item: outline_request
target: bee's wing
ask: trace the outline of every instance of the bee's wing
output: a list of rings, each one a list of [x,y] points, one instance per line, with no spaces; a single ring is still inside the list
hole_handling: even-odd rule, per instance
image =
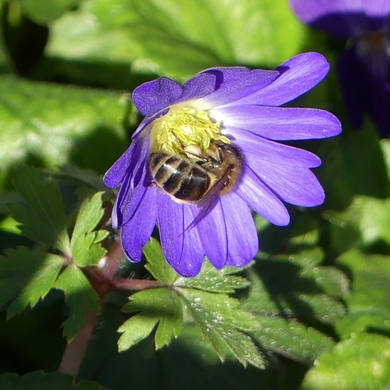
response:
[[[188,227],[186,227],[183,233],[193,227],[201,220],[214,208],[216,204],[219,200],[219,194],[221,190],[227,181],[230,174],[230,169],[228,169],[220,179],[215,181],[211,186],[206,195],[196,204],[200,209],[200,211],[193,221],[192,221]]]

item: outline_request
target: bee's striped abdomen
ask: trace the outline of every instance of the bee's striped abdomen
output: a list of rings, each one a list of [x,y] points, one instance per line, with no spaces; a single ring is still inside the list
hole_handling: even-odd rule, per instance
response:
[[[185,159],[164,153],[152,153],[150,157],[150,167],[151,173],[155,181],[156,185],[178,200],[197,203],[201,199],[207,191],[210,185],[210,178],[206,171],[199,166]]]

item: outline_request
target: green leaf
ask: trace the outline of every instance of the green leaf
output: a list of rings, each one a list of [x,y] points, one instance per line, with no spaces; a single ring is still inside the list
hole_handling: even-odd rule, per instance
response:
[[[102,258],[107,254],[107,250],[100,245],[101,241],[107,237],[109,233],[108,231],[100,231],[98,232],[92,232],[87,234],[83,234],[77,238],[74,244],[72,253],[74,262],[80,267],[93,266],[97,265]]]
[[[83,169],[73,166],[68,165],[62,167],[60,172],[56,175],[69,179],[76,180],[81,183],[96,190],[107,190],[103,182],[102,177],[92,170]]]
[[[61,16],[64,12],[76,6],[82,0],[50,0],[50,5],[46,4],[40,0],[18,0],[20,3],[24,12],[27,16],[33,20],[38,23],[44,24],[54,20]]]
[[[159,289],[144,291],[133,295],[131,302],[124,307],[124,311],[135,312],[141,311],[132,317],[118,330],[124,332],[119,341],[121,351],[148,337],[158,323],[155,339],[156,349],[169,344],[173,337],[180,334],[182,323],[181,303],[175,292],[177,292],[188,308],[195,322],[210,342],[218,355],[222,360],[230,356],[234,356],[244,365],[250,363],[258,367],[263,367],[263,361],[258,351],[248,335],[241,332],[255,329],[258,325],[254,321],[250,314],[239,310],[231,310],[237,307],[238,301],[221,294],[210,294],[205,291],[228,293],[235,292],[236,288],[244,288],[249,284],[245,279],[230,275],[238,270],[231,267],[219,271],[213,269],[210,264],[205,264],[199,276],[192,278],[178,278],[177,274],[168,266],[162,254],[160,244],[152,238],[143,251],[149,263],[145,266],[156,279],[168,285],[175,284],[175,290]],[[167,310],[170,315],[165,315]]]
[[[71,240],[72,246],[72,251],[73,259],[77,265],[81,267],[97,265],[100,260],[106,255],[106,250],[99,243],[108,236],[109,232],[107,231],[93,231],[97,226],[104,214],[104,210],[102,207],[103,199],[102,201],[103,192],[97,192],[90,198],[85,199],[80,208],[76,221]]]
[[[97,192],[90,198],[86,198],[81,205],[78,214],[75,225],[73,231],[71,242],[73,244],[82,234],[86,234],[92,232],[96,227],[105,213],[102,207],[103,202],[102,197],[104,193],[102,192]]]
[[[277,254],[293,252],[292,253],[299,252],[303,250],[308,251],[312,250],[316,248],[316,252],[310,253],[310,261],[315,262],[318,266],[323,260],[324,252],[317,248],[320,233],[318,220],[308,213],[301,213],[296,210],[291,210],[291,223],[287,226],[282,228],[271,224],[263,218],[255,214],[255,222],[260,236],[263,242],[259,251],[260,258]]]
[[[301,51],[301,42],[306,31],[304,26],[297,21],[286,3],[275,4],[273,0],[264,0],[256,2],[245,0],[238,2],[231,0],[194,0],[189,2],[145,0],[137,0],[126,2],[119,0],[96,0],[92,2],[84,2],[79,13],[66,16],[53,23],[53,35],[47,50],[48,56],[59,58],[92,61],[107,61],[107,58],[117,63],[132,63],[135,70],[160,72],[160,74],[187,77],[208,67],[224,64],[261,64],[267,67],[272,67]],[[291,40],[293,34],[297,39]]]
[[[377,130],[372,126],[363,126],[360,132],[350,131],[344,131],[339,138],[342,147],[341,154],[343,161],[343,167],[345,179],[351,187],[354,194],[361,194],[367,196],[378,197],[385,197],[389,196],[389,179],[387,173],[385,160],[379,140]],[[371,164],[366,164],[368,160]]]
[[[342,273],[337,268],[333,267],[317,266],[314,262],[307,261],[304,266],[300,274],[301,277],[313,280],[316,282],[318,289],[326,293],[330,298],[336,297],[341,297],[349,293],[349,282],[346,276]],[[300,254],[304,256],[307,252],[303,251]]]
[[[32,162],[36,165],[52,169],[71,163],[76,164],[81,168],[93,169],[99,172],[105,172],[120,154],[126,146],[126,137],[122,124],[122,119],[125,115],[127,104],[127,99],[121,99],[121,94],[111,92],[26,81],[3,75],[0,79],[0,126],[2,130],[0,136],[0,158],[2,162],[0,169],[0,185],[7,178],[9,168],[26,161]]]
[[[374,307],[370,307],[364,310],[361,310],[350,313],[338,321],[335,328],[337,333],[342,339],[346,339],[357,333],[362,333],[366,332],[369,333],[390,334],[390,313],[383,312],[380,308],[378,309]]]
[[[312,328],[306,326],[297,322],[289,321],[287,319],[263,315],[265,316],[255,316],[261,326],[260,329],[249,333],[263,348],[271,350],[281,355],[306,364],[311,364],[320,354],[334,346],[335,342],[329,337]]]
[[[65,209],[61,195],[55,183],[48,178],[44,179],[41,173],[35,169],[22,166],[16,170],[16,178],[14,182],[15,187],[23,198],[25,204],[10,204],[9,207],[12,214],[15,219],[22,224],[21,229],[23,234],[33,240],[45,244],[52,245],[65,254],[70,254],[70,247],[67,229]]]
[[[161,388],[172,390],[196,390],[203,389],[226,390],[249,389],[273,390],[280,389],[279,385],[284,373],[282,366],[273,367],[268,370],[260,370],[252,366],[243,367],[234,357],[226,359],[225,364],[221,363],[208,340],[202,337],[200,330],[192,324],[187,324],[178,338],[174,339],[168,348],[163,348],[156,351],[153,338],[149,337],[125,351],[117,352],[117,329],[123,318],[114,307],[104,307],[100,322],[105,326],[97,326],[91,339],[80,374],[83,379],[92,377],[101,383],[114,389],[122,389],[129,381],[129,367],[131,367],[131,388],[150,390]],[[289,368],[293,365],[290,361]]]
[[[302,390],[327,390],[331,389],[346,390],[385,389],[390,388],[390,341],[387,337],[376,335],[358,334],[350,339],[340,342],[331,350],[326,352],[319,357],[315,367],[308,372],[303,383]]]
[[[365,204],[361,205],[361,210],[363,213],[360,223],[360,229],[362,233],[363,244],[367,246],[379,241],[383,241],[390,245],[390,224],[389,220],[390,216],[390,199],[382,200],[372,198],[366,200]]]
[[[380,145],[383,155],[386,167],[388,179],[389,179],[390,182],[390,140],[386,139],[381,139],[380,141]]]
[[[248,312],[238,309],[238,301],[225,295],[220,294],[216,294],[190,289],[178,289],[191,316],[196,324],[201,330],[203,337],[209,341],[222,361],[228,357],[234,356],[239,362],[245,366],[249,363],[259,368],[264,368],[264,363],[261,354],[249,336],[245,332],[253,331],[260,326]]]
[[[123,333],[118,342],[118,350],[123,351],[138,343],[150,335],[153,330],[158,322],[158,318],[154,317],[144,317],[139,315],[135,315],[130,319],[125,322],[118,330],[119,332]]]
[[[86,310],[89,308],[98,315],[100,311],[99,300],[99,296],[93,288],[88,280],[80,269],[74,266],[68,266],[62,273],[54,285],[55,288],[63,290],[65,297],[65,301],[69,307],[70,311],[68,319],[64,322],[64,334],[69,342],[77,334],[78,330],[84,326],[86,322]]]
[[[243,277],[235,276],[231,276],[232,274],[243,271],[233,267],[225,267],[220,270],[215,269],[208,261],[205,261],[199,274],[192,278],[186,278],[180,277],[174,282],[175,286],[199,289],[205,291],[220,293],[234,293],[237,289],[241,289],[249,286],[250,282]]]
[[[243,307],[255,314],[264,315],[272,315],[293,317],[309,322],[315,320],[331,324],[344,315],[345,309],[339,299],[348,292],[348,280],[342,272],[333,267],[312,266],[317,263],[318,250],[314,247],[312,250],[290,253],[259,259],[254,267],[248,271],[249,278],[251,285],[249,296],[242,301]],[[309,260],[312,255],[314,263]]]
[[[95,382],[82,380],[75,385],[73,376],[68,376],[57,373],[51,373],[33,372],[20,376],[13,374],[4,374],[0,375],[0,388],[3,390],[22,390],[26,389],[33,390],[103,390],[109,390],[109,388],[101,386],[101,385]]]
[[[172,285],[178,277],[178,274],[169,266],[164,257],[162,253],[160,244],[155,238],[151,238],[144,248],[144,254],[148,262],[145,267],[152,275],[155,279],[166,285]]]
[[[367,330],[372,331],[381,331],[389,329],[390,306],[389,295],[390,265],[389,256],[367,255],[362,253],[355,249],[347,252],[337,259],[337,265],[349,269],[351,273],[352,283],[352,288],[351,293],[344,298],[348,308],[348,316],[343,319],[340,323],[337,323],[337,329],[342,337],[348,337],[353,333],[357,331]]]
[[[4,35],[4,29],[3,27],[0,33],[0,73],[11,73],[12,71],[12,59],[11,59],[5,42]],[[1,0],[0,3],[0,17],[4,19],[5,8],[4,6],[5,0]]]
[[[337,261],[337,265],[347,267],[352,271],[352,291],[350,295],[346,297],[349,312],[353,312],[370,308],[374,308],[390,315],[390,302],[388,298],[388,292],[390,276],[390,262],[388,256],[377,256],[373,255],[369,256],[362,253],[356,250],[352,250],[342,255]],[[370,293],[366,294],[368,290]]]
[[[339,211],[326,211],[325,216],[331,223],[331,230],[330,230],[332,245],[338,253],[342,253],[352,247],[369,247],[377,243],[385,242],[390,245],[390,199],[380,199],[364,196],[355,196],[354,200],[345,210]]]
[[[291,233],[292,237],[289,241],[284,243],[282,248],[277,255],[271,255],[267,253],[260,253],[254,266],[247,271],[248,277],[251,283],[248,294],[242,297],[240,308],[249,311],[262,327],[250,333],[253,337],[263,348],[270,349],[281,355],[305,364],[310,364],[322,353],[333,346],[335,342],[327,335],[320,332],[328,331],[330,325],[334,324],[345,315],[345,307],[341,301],[349,292],[349,282],[344,273],[334,267],[322,266],[324,255],[323,251],[317,247],[318,235],[318,229],[310,225],[306,218],[301,218]]]
[[[319,170],[321,182],[324,186],[327,194],[326,208],[323,215],[332,225],[331,237],[336,243],[330,242],[329,249],[339,253],[352,246],[361,245],[361,241],[354,222],[359,220],[361,212],[357,206],[360,200],[356,199],[357,196],[370,197],[381,199],[387,198],[389,193],[389,177],[385,159],[383,146],[378,141],[378,133],[372,124],[367,120],[359,133],[353,130],[348,122],[343,102],[335,96],[339,90],[336,85],[336,71],[330,74],[334,83],[331,87],[334,92],[330,98],[329,104],[333,107],[332,111],[338,116],[342,123],[344,130],[340,136],[335,139],[321,143],[322,155],[323,164]],[[333,40],[330,46],[337,42]]]
[[[1,292],[0,299],[0,307],[12,301],[8,309],[7,313],[8,319],[20,313],[28,306],[33,307],[38,301],[46,296],[53,286],[64,264],[64,258],[38,250],[34,251],[28,248],[21,247],[16,250],[10,249],[6,251],[6,257],[0,257],[0,288]]]
[[[232,267],[225,267],[220,270],[215,269],[207,260],[203,264],[201,272],[196,276],[192,278],[184,278],[179,276],[167,263],[162,253],[160,243],[152,237],[143,250],[148,263],[145,267],[152,275],[155,279],[167,285],[174,285],[178,287],[195,288],[205,291],[224,293],[232,293],[239,289],[247,287],[250,283],[245,279],[238,276],[230,276],[242,270]]]
[[[160,349],[165,345],[169,345],[173,338],[178,336],[181,332],[183,320],[182,305],[180,299],[174,291],[164,288],[160,288],[142,291],[131,295],[131,301],[123,307],[123,311],[129,313],[137,313],[128,320],[119,328],[119,332],[123,333],[119,340],[119,350],[122,351],[129,348],[148,336],[157,325],[155,337],[155,343],[156,349]]]

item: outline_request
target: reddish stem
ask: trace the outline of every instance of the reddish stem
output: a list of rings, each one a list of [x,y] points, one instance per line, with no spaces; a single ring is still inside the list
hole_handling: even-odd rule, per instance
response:
[[[83,269],[91,284],[100,297],[100,306],[102,306],[108,294],[113,291],[120,290],[140,291],[146,289],[162,287],[165,286],[158,281],[152,280],[127,279],[114,276],[119,266],[120,261],[123,257],[123,253],[119,240],[113,246],[107,256],[105,265],[100,269],[96,267],[87,267]],[[79,371],[82,362],[95,325],[99,316],[88,308],[86,310],[86,322],[83,328],[81,328],[75,337],[66,347],[60,364],[59,371],[64,374],[72,375],[76,377]]]
[[[147,289],[165,287],[165,285],[155,280],[127,279],[115,277],[112,280],[112,284],[115,289],[117,290],[121,290],[140,291]]]
[[[86,310],[86,323],[83,328],[81,328],[77,335],[74,338],[66,347],[60,364],[59,371],[61,373],[71,375],[76,377],[78,373],[86,351],[94,326],[99,316],[88,308]]]
[[[104,266],[102,267],[101,272],[102,275],[109,279],[113,277],[115,274],[124,255],[121,245],[120,241],[118,240],[117,240],[112,247],[106,258],[106,262]]]

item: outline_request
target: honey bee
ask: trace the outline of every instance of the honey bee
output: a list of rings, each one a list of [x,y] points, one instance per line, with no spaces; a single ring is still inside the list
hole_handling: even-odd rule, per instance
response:
[[[212,142],[209,149],[205,152],[195,145],[191,145],[184,150],[187,156],[169,154],[165,152],[154,152],[150,154],[149,168],[155,185],[166,192],[178,203],[188,203],[202,205],[212,198],[216,193],[225,194],[231,191],[237,184],[241,176],[242,171],[243,159],[239,150],[233,145],[220,142]]]

